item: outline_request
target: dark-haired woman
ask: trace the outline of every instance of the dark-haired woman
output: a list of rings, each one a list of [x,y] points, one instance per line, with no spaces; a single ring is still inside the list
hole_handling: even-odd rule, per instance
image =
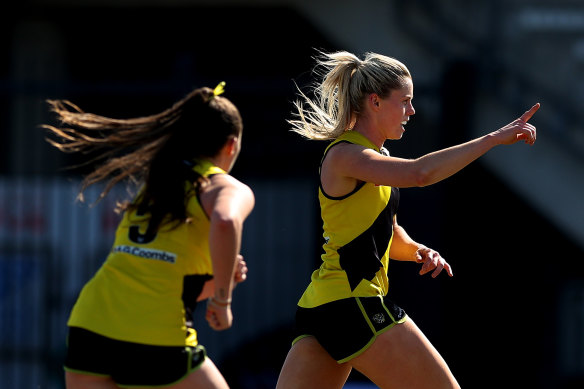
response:
[[[90,185],[105,181],[102,199],[117,182],[129,180],[141,184],[134,199],[121,206],[123,217],[117,229],[112,249],[102,266],[82,290],[70,315],[67,354],[65,364],[67,389],[84,388],[153,387],[176,388],[228,388],[227,383],[217,368],[207,356],[192,325],[193,312],[198,301],[207,300],[206,320],[214,330],[223,330],[232,326],[231,299],[234,285],[246,279],[247,267],[239,252],[244,221],[253,209],[255,196],[249,187],[229,175],[241,149],[242,121],[238,108],[222,95],[223,87],[222,83],[215,90],[208,88],[196,89],[165,111],[151,116],[127,119],[113,119],[85,112],[67,101],[48,101],[65,128],[44,125],[51,135],[48,141],[63,152],[98,152],[104,159],[83,181],[80,194]]]

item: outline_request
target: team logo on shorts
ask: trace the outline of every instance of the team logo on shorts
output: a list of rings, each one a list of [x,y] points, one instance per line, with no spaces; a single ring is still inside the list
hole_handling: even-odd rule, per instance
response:
[[[373,314],[372,319],[375,323],[380,324],[385,322],[385,317],[382,313],[378,313],[374,315]]]

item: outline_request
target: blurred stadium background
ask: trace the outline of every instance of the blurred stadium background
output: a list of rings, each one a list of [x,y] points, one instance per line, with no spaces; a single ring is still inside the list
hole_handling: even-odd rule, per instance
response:
[[[432,187],[402,190],[400,220],[412,237],[440,251],[454,268],[454,279],[420,277],[414,264],[392,262],[390,270],[391,292],[441,352],[464,388],[520,387],[559,389],[584,388],[584,2],[573,0],[327,0],[21,0],[0,13],[0,132],[0,389],[61,388],[66,318],[79,290],[105,258],[118,220],[111,207],[125,193],[122,187],[96,208],[74,202],[81,171],[64,169],[79,160],[50,149],[38,124],[53,122],[44,99],[69,98],[85,110],[119,118],[159,111],[195,87],[227,82],[226,95],[241,108],[245,126],[243,151],[233,173],[253,187],[258,203],[245,228],[243,253],[250,267],[249,280],[235,290],[233,329],[215,334],[199,316],[200,339],[234,388],[273,388],[290,343],[295,304],[319,260],[320,246],[317,194],[317,165],[326,143],[305,141],[287,131],[296,85],[307,86],[315,49],[377,52],[403,60],[414,74],[416,114],[401,141],[386,144],[394,155],[410,158],[460,142],[506,124],[538,101],[543,105],[533,120],[539,131],[535,147],[511,146],[494,150],[458,175]],[[368,386],[356,372],[347,387]]]

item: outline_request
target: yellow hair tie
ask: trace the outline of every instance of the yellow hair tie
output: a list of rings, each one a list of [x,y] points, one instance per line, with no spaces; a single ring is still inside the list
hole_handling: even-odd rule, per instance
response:
[[[213,91],[213,95],[216,96],[220,95],[224,93],[224,88],[226,84],[223,80],[222,82],[221,82],[217,85]]]

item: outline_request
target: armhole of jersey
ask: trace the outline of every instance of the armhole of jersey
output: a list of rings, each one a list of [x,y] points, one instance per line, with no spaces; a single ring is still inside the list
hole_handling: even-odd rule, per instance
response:
[[[396,215],[399,207],[400,197],[400,193],[399,188],[395,187],[391,187],[391,190],[390,201],[392,204],[392,214],[395,216]]]
[[[343,143],[356,144],[346,140],[342,140],[337,142],[330,145],[326,150],[320,162],[319,167],[319,187],[322,194],[327,198],[333,200],[341,200],[346,198],[357,192],[359,190],[365,185],[364,181],[357,180],[357,184],[355,188],[347,194],[340,196],[331,196],[327,194],[324,190],[323,185],[322,187],[321,172],[322,164],[327,155],[331,148],[338,144]]]
[[[196,194],[196,198],[203,213],[207,218],[209,221],[210,219],[210,215],[207,214],[202,203],[200,195],[200,191],[197,191]],[[213,173],[215,174],[210,174],[204,178],[210,179],[214,176],[218,174],[225,174],[223,173]]]

